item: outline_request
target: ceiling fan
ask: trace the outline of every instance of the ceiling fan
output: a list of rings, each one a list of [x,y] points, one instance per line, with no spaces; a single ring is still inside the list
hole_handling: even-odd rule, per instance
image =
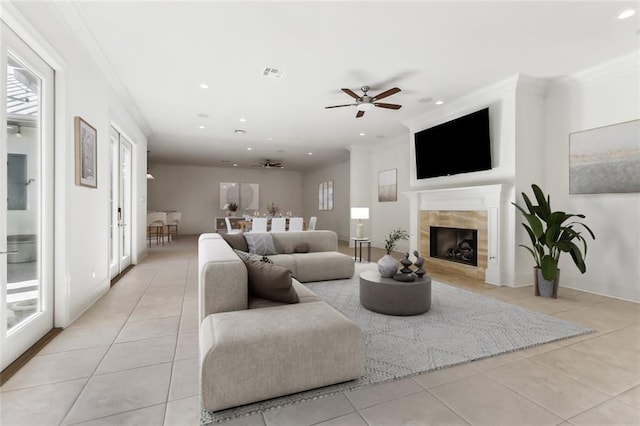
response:
[[[270,168],[284,168],[284,166],[281,162],[273,161],[269,159],[266,159],[266,160],[257,164],[256,164],[251,165],[257,167]]]
[[[377,102],[381,99],[385,98],[401,91],[402,90],[396,87],[387,90],[375,96],[368,96],[369,86],[364,86],[360,88],[364,95],[360,96],[348,88],[341,88],[342,91],[356,100],[356,103],[330,106],[325,107],[325,109],[349,106],[356,106],[357,111],[356,118],[359,118],[363,116],[365,112],[375,107],[390,109],[400,109],[402,105]]]

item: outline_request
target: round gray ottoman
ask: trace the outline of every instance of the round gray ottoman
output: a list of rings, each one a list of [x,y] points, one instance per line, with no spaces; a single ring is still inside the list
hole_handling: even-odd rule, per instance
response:
[[[375,270],[370,270],[360,273],[360,303],[366,308],[372,311],[384,314],[403,316],[421,314],[429,310],[431,303],[431,278],[427,275],[413,282],[401,282],[388,278],[384,278]]]

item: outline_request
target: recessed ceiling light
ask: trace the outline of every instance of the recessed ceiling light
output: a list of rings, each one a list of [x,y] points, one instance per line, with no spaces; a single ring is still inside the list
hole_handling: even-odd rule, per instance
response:
[[[270,141],[274,139],[272,137],[268,137],[267,136],[266,140]]]
[[[636,11],[632,9],[629,9],[622,12],[618,15],[618,19],[621,20],[626,19],[634,15]]]
[[[199,129],[205,129],[205,126],[201,125],[200,127],[199,125]]]
[[[312,152],[308,152],[308,155],[313,155],[313,153]]]
[[[442,105],[444,102],[445,101],[439,100],[434,103],[437,105]]]
[[[237,134],[245,134],[246,132],[245,130],[241,129],[236,129],[234,132]]]
[[[247,147],[247,150],[250,151],[253,149],[251,147]]]
[[[248,120],[245,118],[240,118],[239,121],[241,122],[245,122]]]
[[[362,136],[365,136],[367,134],[363,132],[358,135]]]
[[[233,166],[236,167],[239,165],[236,163],[234,163]]]
[[[207,89],[210,87],[206,84],[203,83],[198,86],[203,89]]]

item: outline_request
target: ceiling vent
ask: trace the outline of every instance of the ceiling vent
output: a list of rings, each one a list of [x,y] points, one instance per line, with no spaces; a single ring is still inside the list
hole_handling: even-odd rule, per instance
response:
[[[285,71],[281,69],[270,67],[265,67],[262,73],[263,76],[269,78],[278,79],[282,78],[283,75]]]

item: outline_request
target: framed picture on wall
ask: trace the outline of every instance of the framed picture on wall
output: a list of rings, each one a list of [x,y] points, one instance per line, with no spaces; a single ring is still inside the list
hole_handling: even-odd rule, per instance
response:
[[[333,196],[334,192],[334,184],[332,180],[330,181],[326,181],[319,184],[318,195],[318,210],[333,210],[334,202]]]
[[[572,133],[569,136],[569,194],[625,193],[640,192],[640,120],[635,120]]]
[[[97,130],[80,117],[76,116],[75,121],[76,166],[76,185],[85,186],[92,188],[97,188]]]
[[[220,182],[219,186],[220,190],[220,209],[224,209],[225,204],[236,203],[239,207],[239,211],[252,210],[259,210],[259,184],[231,182]]]
[[[393,202],[397,201],[397,169],[391,169],[379,172],[378,187],[378,202]]]

